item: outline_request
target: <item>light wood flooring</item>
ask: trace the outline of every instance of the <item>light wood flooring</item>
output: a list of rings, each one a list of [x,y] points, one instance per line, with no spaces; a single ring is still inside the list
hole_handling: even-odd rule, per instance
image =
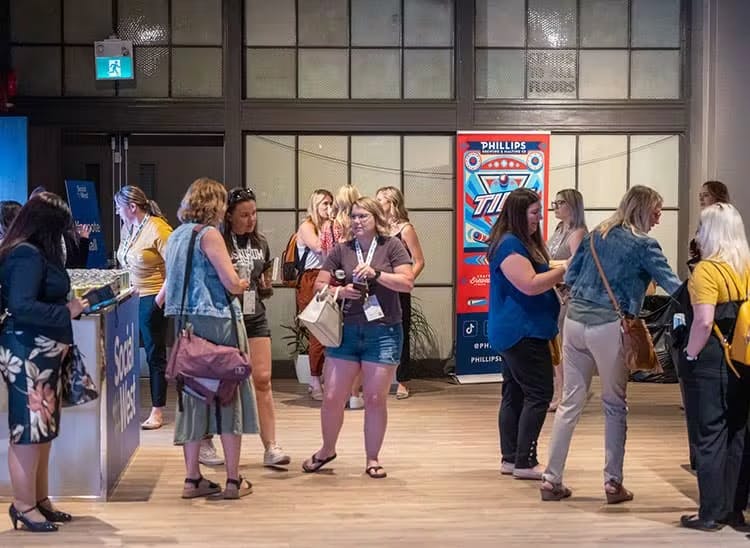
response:
[[[381,459],[390,477],[376,481],[363,475],[362,411],[347,411],[338,451],[329,473],[301,474],[300,465],[320,444],[318,404],[310,401],[303,387],[291,380],[275,381],[279,441],[294,459],[287,473],[262,469],[262,447],[257,436],[246,436],[243,447],[243,473],[254,483],[254,494],[239,501],[211,502],[204,500],[184,501],[179,498],[184,473],[180,450],[171,445],[171,426],[142,434],[142,445],[111,503],[68,501],[59,505],[78,517],[58,533],[47,535],[11,531],[9,520],[0,514],[0,546],[266,546],[270,547],[451,546],[471,547],[522,546],[748,546],[747,534],[726,528],[716,535],[678,528],[679,515],[695,511],[696,480],[685,468],[687,460],[686,434],[677,385],[631,385],[629,433],[625,483],[636,495],[635,501],[610,508],[602,502],[603,423],[596,395],[589,403],[574,436],[565,480],[575,492],[569,501],[540,503],[537,483],[517,480],[498,474],[497,413],[500,385],[455,386],[445,381],[414,381],[414,397],[403,401],[390,400],[390,423]],[[539,445],[544,459],[552,422],[549,414]],[[223,482],[223,469],[204,469],[207,476]]]

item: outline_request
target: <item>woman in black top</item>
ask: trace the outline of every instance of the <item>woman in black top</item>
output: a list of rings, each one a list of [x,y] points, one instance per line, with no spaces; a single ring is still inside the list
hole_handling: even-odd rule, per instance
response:
[[[229,192],[223,232],[230,256],[239,276],[250,281],[250,286],[243,296],[242,301],[243,316],[248,338],[252,370],[253,385],[255,390],[260,428],[260,436],[264,446],[264,466],[274,467],[288,465],[291,459],[276,442],[275,417],[271,383],[271,336],[263,301],[272,294],[270,274],[271,261],[268,244],[264,236],[258,232],[256,196],[252,190],[241,188],[234,188]]]
[[[10,441],[8,461],[14,499],[8,511],[15,529],[19,520],[29,531],[54,531],[58,528],[53,522],[70,521],[72,516],[55,510],[48,498],[48,463],[51,441],[57,437],[60,423],[60,372],[62,360],[73,341],[71,318],[79,316],[88,303],[81,299],[67,300],[71,282],[64,267],[62,236],[72,225],[70,210],[61,198],[51,193],[41,192],[32,197],[20,211],[0,246],[0,278],[2,302],[9,315],[0,331],[0,370],[8,387],[8,406]]]

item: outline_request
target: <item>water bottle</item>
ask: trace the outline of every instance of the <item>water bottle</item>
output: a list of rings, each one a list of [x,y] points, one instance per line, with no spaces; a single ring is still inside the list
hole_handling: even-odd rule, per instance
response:
[[[340,286],[344,286],[345,285],[345,281],[346,275],[344,270],[342,269],[338,269],[334,271],[334,278],[336,282],[336,285]]]

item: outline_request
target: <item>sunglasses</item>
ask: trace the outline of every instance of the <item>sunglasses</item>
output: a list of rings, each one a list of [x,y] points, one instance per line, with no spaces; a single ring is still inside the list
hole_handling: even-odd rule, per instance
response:
[[[230,192],[228,200],[229,205],[233,205],[239,202],[246,201],[256,201],[256,195],[252,189],[241,188],[237,188]]]

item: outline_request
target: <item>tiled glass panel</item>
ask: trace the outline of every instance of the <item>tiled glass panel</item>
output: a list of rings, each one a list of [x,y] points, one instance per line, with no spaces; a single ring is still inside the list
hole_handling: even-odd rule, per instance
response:
[[[420,283],[452,283],[455,264],[453,258],[453,247],[452,243],[455,238],[454,229],[454,212],[421,212],[411,211],[409,216],[419,238],[425,257],[425,267],[418,279]]]
[[[266,238],[269,246],[271,257],[278,257],[283,255],[286,245],[290,236],[296,229],[298,225],[295,214],[290,212],[263,211],[264,205],[258,201],[258,229]]]
[[[475,42],[477,46],[494,47],[525,47],[526,14],[525,7],[525,0],[476,0],[476,37]]]
[[[527,54],[528,69],[527,74],[527,94],[529,98],[576,98],[576,50],[529,50]]]
[[[680,0],[632,0],[632,47],[651,47],[678,48],[680,44]]]
[[[297,4],[298,12],[299,46],[348,46],[348,0],[306,0]]]
[[[272,355],[274,359],[287,359],[292,358],[288,341],[284,338],[289,335],[290,331],[280,326],[285,325],[293,325],[294,319],[296,315],[296,297],[295,290],[291,288],[279,287],[274,287],[274,293],[270,300],[266,303],[267,318],[271,332]]]
[[[16,42],[39,43],[58,43],[62,40],[60,34],[61,24],[60,2],[51,0],[10,0],[11,41]]]
[[[118,20],[117,33],[119,38],[133,41],[137,45],[167,45],[169,38],[168,0],[118,0]]]
[[[165,47],[154,47],[136,46],[134,51],[135,71],[135,80],[118,82],[118,95],[136,97],[167,97],[169,93],[169,49]]]
[[[173,43],[177,45],[222,45],[222,0],[172,0],[172,21]]]
[[[400,98],[400,72],[401,52],[397,49],[378,50],[370,49],[359,50],[354,49],[351,52],[351,90],[352,98],[371,98],[394,99]]]
[[[679,190],[679,137],[675,135],[633,135],[630,141],[630,186],[645,185],[654,188],[662,195],[665,207],[677,207]]]
[[[275,0],[271,3],[267,0],[245,0],[245,40],[247,45],[274,46],[294,46],[296,42],[296,29],[295,0]]]
[[[172,96],[177,97],[220,97],[222,93],[222,50],[218,48],[195,48],[181,47],[172,49]]]
[[[577,43],[576,34],[576,15],[577,11],[576,0],[528,0],[528,47],[547,47],[558,48],[575,47]]]
[[[680,52],[672,50],[661,51],[657,50],[639,51],[631,51],[632,72],[631,77],[631,98],[646,99],[661,99],[680,98]]]
[[[351,0],[351,20],[352,46],[401,46],[401,0],[379,0],[375,2],[371,0]]]
[[[579,98],[584,99],[623,99],[628,97],[628,52],[621,50],[583,50],[579,52],[580,57],[579,82]]]
[[[424,98],[449,99],[453,97],[452,50],[404,50],[405,98],[409,99]]]
[[[111,1],[93,0],[64,0],[64,41],[68,43],[91,44],[95,41],[102,40],[112,34],[113,27],[112,16],[112,5]]]
[[[449,357],[452,351],[454,316],[452,312],[452,306],[455,301],[453,288],[449,287],[416,287],[412,293],[412,307],[419,306],[433,331],[433,338],[429,341],[418,341],[412,345],[412,359],[433,358],[440,358],[445,359]]]
[[[453,194],[455,187],[453,165],[454,154],[452,138],[447,136],[404,136],[404,185],[405,201],[408,208],[453,207]]]
[[[549,201],[554,200],[556,195],[560,190],[570,188],[575,188],[576,136],[572,135],[557,135],[553,134],[551,137],[550,147],[549,182]]]
[[[61,47],[39,46],[22,47],[18,46],[12,48],[11,55],[13,68],[21,76],[18,80],[17,91],[19,96],[59,96],[61,92]]]
[[[64,52],[65,58],[65,72],[64,79],[66,96],[114,96],[114,82],[96,81],[94,77],[95,73],[94,62],[94,47],[90,47],[66,47]]]
[[[453,45],[453,0],[404,0],[404,9],[405,47],[449,47]]]
[[[524,98],[524,83],[526,56],[525,50],[476,50],[476,98]]]
[[[362,195],[375,197],[377,189],[384,186],[393,186],[399,189],[401,180],[400,171],[400,137],[391,135],[368,135],[364,136],[351,136],[351,183],[357,187]]]
[[[301,209],[306,209],[310,195],[315,189],[322,188],[327,189],[333,192],[341,186],[348,183],[347,170],[348,157],[346,136],[318,135],[300,135],[299,140],[299,151],[298,155],[299,177],[298,183],[299,193],[299,200],[298,204]]]
[[[246,49],[246,97],[251,98],[294,98],[296,94],[295,62],[296,58],[296,52],[294,48],[280,49],[262,48],[264,49]]]
[[[580,135],[579,140],[579,166],[578,187],[583,196],[586,207],[617,207],[626,189],[627,153],[627,137],[623,135]]]
[[[299,98],[348,98],[348,49],[300,49],[299,54]]]
[[[660,220],[659,224],[652,228],[649,235],[656,239],[660,244],[664,253],[667,258],[672,269],[676,271],[678,268],[678,255],[681,245],[687,247],[687,238],[683,235],[683,240],[681,244],[679,240],[680,236],[678,222],[678,211],[663,211]]]
[[[628,0],[580,0],[580,31],[582,47],[628,47]]]
[[[598,226],[602,222],[606,220],[612,216],[615,212],[617,208],[612,208],[614,209],[592,211],[588,210],[585,213],[586,220],[588,229],[591,230]]]
[[[273,208],[294,208],[295,168],[295,136],[277,135],[247,135],[246,140],[246,186],[254,189],[257,197],[258,207],[262,209]]]

